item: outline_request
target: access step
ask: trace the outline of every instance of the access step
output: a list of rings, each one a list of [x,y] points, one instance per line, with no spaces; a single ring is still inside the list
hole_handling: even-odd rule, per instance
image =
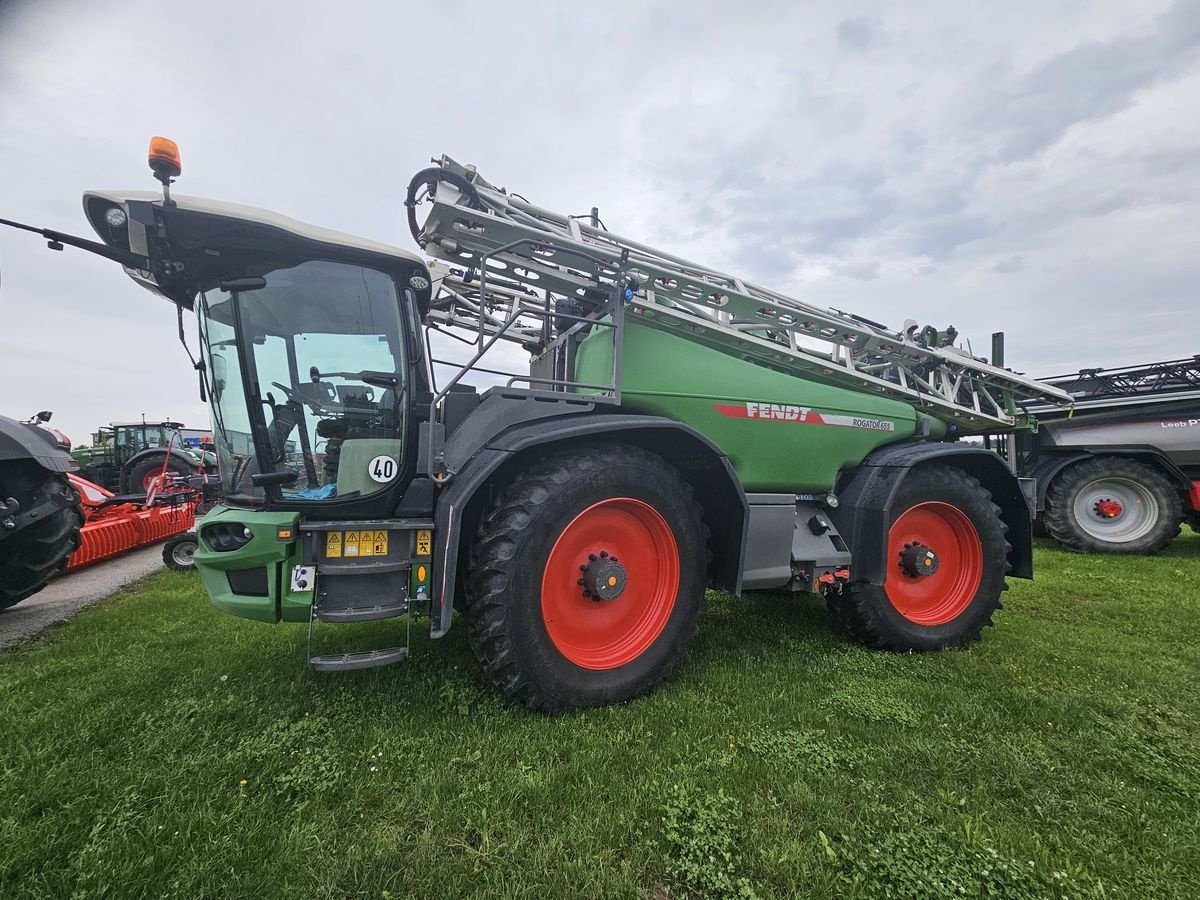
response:
[[[397,647],[334,655],[312,656],[309,661],[312,668],[318,671],[347,671],[386,666],[404,661],[408,655],[408,647]]]
[[[366,604],[355,606],[341,606],[333,608],[325,608],[318,605],[314,611],[317,619],[324,622],[337,623],[344,623],[377,620],[403,616],[408,610],[407,600],[396,603],[378,604]]]

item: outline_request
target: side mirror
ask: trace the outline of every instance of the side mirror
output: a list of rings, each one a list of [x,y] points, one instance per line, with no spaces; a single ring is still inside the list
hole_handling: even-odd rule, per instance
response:
[[[227,368],[227,363],[224,357],[219,354],[213,354],[211,358],[212,368],[212,378],[211,389],[213,400],[217,401],[221,398],[226,384]]]

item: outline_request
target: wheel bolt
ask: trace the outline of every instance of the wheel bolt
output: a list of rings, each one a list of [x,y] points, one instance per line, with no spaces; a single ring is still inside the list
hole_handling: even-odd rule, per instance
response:
[[[590,561],[595,561],[598,557],[594,554],[589,554],[589,557],[588,557]]]
[[[603,558],[608,558],[609,554],[605,551],[602,550],[600,553],[600,557]]]

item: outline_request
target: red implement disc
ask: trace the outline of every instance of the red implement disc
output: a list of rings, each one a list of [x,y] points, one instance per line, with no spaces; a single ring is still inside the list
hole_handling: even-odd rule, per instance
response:
[[[581,668],[600,670],[613,669],[634,661],[654,643],[670,618],[679,588],[679,554],[674,535],[666,520],[650,505],[632,498],[613,498],[594,504],[577,515],[560,534],[549,555],[542,580],[541,607],[547,634],[562,655]],[[599,557],[602,552],[616,558],[627,574],[624,590],[613,599],[601,600],[585,597],[579,580],[592,555]]]
[[[930,501],[914,505],[899,516],[891,527],[888,540],[889,560],[885,589],[890,602],[904,617],[917,624],[929,626],[941,625],[953,620],[967,608],[979,588],[983,570],[982,547],[974,525],[962,511],[947,503]],[[907,545],[920,544],[937,554],[937,566],[932,575],[910,575],[903,570],[898,562]]]

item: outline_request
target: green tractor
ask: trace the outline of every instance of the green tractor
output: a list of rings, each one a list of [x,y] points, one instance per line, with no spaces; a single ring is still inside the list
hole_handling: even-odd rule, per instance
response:
[[[873,647],[905,651],[961,646],[976,640],[999,607],[1007,576],[1032,578],[1030,484],[1018,480],[1000,455],[956,439],[1032,427],[1020,404],[1067,402],[1067,394],[958,349],[955,330],[907,323],[897,331],[848,313],[823,309],[614,234],[592,213],[573,217],[538,207],[447,158],[412,178],[407,201],[409,224],[423,255],[244,207],[170,195],[180,169],[175,145],[155,138],[150,161],[163,193],[87,193],[83,208],[101,243],[25,225],[59,247],[69,243],[121,263],[135,281],[176,305],[197,315],[202,396],[208,395],[225,499],[199,523],[195,564],[215,607],[252,620],[305,623],[325,641],[327,624],[428,617],[433,638],[445,636],[459,614],[481,667],[500,690],[534,709],[557,710],[618,702],[648,691],[672,670],[699,626],[707,588],[817,594],[850,637]],[[347,670],[398,662],[408,655],[405,626],[394,646],[309,656],[317,670]]]
[[[199,474],[216,472],[216,455],[201,448],[188,447],[181,433],[182,424],[168,421],[143,422],[117,422],[101,428],[93,434],[91,446],[73,450],[72,455],[80,467],[80,476],[117,494],[146,493],[154,479],[164,472],[186,478]]]

